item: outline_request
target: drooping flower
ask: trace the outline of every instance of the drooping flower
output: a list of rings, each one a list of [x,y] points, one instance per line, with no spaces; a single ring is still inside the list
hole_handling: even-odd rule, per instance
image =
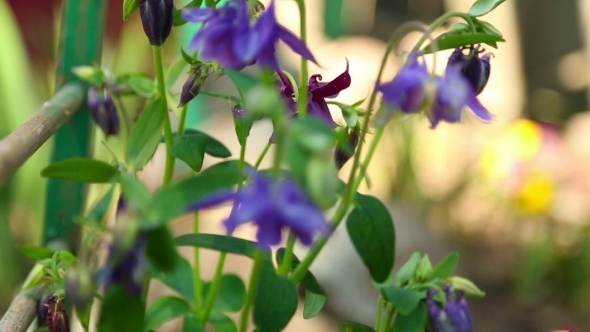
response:
[[[335,166],[339,171],[344,165],[354,154],[356,148],[359,142],[359,133],[353,129],[347,135],[347,139],[346,143],[348,146],[342,147],[338,146],[335,150],[334,155]]]
[[[417,56],[410,55],[408,64],[402,68],[394,79],[390,82],[378,85],[377,90],[383,94],[383,100],[391,110],[400,110],[407,114],[415,113],[419,111],[423,108],[426,98],[426,84],[432,79],[425,64],[418,61]],[[384,119],[386,122],[388,119]]]
[[[431,128],[435,128],[441,120],[451,123],[460,122],[463,114],[466,107],[470,108],[478,119],[483,122],[491,122],[494,118],[479,101],[471,85],[454,66],[448,66],[444,77],[437,78],[436,87],[436,94],[432,109],[428,111],[427,115],[431,123]]]
[[[143,286],[143,278],[147,268],[147,261],[144,251],[144,247],[147,240],[146,232],[138,231],[135,225],[132,224],[132,220],[122,216],[125,213],[126,207],[125,201],[121,198],[119,201],[117,213],[117,223],[112,244],[111,243],[106,265],[98,277],[100,282],[105,285],[107,289],[114,284],[122,285],[131,296],[140,296]]]
[[[307,110],[308,114],[321,120],[328,125],[333,128],[337,126],[333,120],[325,98],[335,98],[343,90],[349,87],[351,83],[351,77],[349,73],[348,61],[344,72],[329,82],[325,83],[321,82],[323,76],[315,74],[310,77],[308,83],[308,89]],[[295,100],[294,87],[292,83],[281,70],[277,71],[282,83],[279,88],[281,95],[283,99],[289,116],[292,117],[296,116],[298,112],[297,104]]]
[[[195,35],[189,46],[191,51],[200,51],[202,60],[207,61],[215,60],[223,67],[235,69],[239,69],[257,62],[262,68],[278,69],[278,64],[275,53],[275,46],[279,39],[286,43],[294,52],[311,61],[316,62],[312,54],[303,41],[277,22],[274,10],[274,0],[255,22],[250,22],[247,0],[231,0],[222,8],[189,8],[182,11],[182,18],[188,22],[204,24]]]
[[[155,46],[162,46],[170,34],[173,23],[174,5],[172,0],[139,0],[139,10],[143,27],[143,29],[151,44]]]
[[[460,290],[456,296],[452,287],[447,286],[445,287],[446,299],[446,304],[444,308],[440,308],[434,300],[434,295],[439,291],[433,290],[429,290],[427,296],[427,303],[430,323],[433,332],[472,332],[472,320],[470,311],[466,301],[464,298],[464,292]]]
[[[485,87],[489,79],[491,68],[490,61],[491,53],[487,53],[482,56],[479,55],[486,51],[478,46],[475,47],[472,46],[468,47],[456,48],[448,60],[447,66],[455,66],[469,82],[474,90],[476,95],[479,95]],[[469,49],[469,54],[463,54],[464,49]]]
[[[102,130],[106,136],[117,135],[120,129],[120,123],[116,106],[112,98],[106,89],[98,88],[93,86],[89,88],[88,92],[87,103],[92,117]]]
[[[280,243],[283,228],[288,228],[294,231],[298,239],[305,245],[310,245],[315,234],[328,232],[329,228],[321,210],[313,203],[305,192],[292,179],[275,179],[254,172],[251,177],[251,182],[235,192],[231,191],[218,192],[190,206],[189,210],[197,210],[212,207],[227,201],[233,200],[233,207],[229,217],[224,223],[228,233],[232,233],[240,225],[251,222],[257,225],[257,240],[263,246],[272,246]]]

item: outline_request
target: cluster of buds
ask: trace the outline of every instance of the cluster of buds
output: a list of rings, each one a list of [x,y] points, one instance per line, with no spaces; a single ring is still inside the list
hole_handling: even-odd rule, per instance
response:
[[[53,295],[43,297],[39,302],[38,313],[38,320],[40,325],[46,325],[49,332],[69,332],[70,330],[69,320],[67,311],[65,307],[65,300],[55,295]]]

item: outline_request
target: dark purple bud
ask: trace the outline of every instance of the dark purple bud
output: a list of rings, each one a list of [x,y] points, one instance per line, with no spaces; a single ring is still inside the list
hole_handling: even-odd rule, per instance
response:
[[[185,105],[197,96],[200,91],[201,87],[207,78],[209,74],[208,69],[204,66],[199,66],[192,71],[191,72],[187,80],[184,84],[182,90],[180,98],[179,108]]]
[[[460,70],[461,74],[468,80],[476,95],[482,92],[488,81],[491,69],[490,60],[491,53],[487,53],[480,57],[480,54],[484,52],[485,50],[478,47],[460,48],[456,48],[455,50],[449,58],[447,66],[453,66]],[[464,49],[470,49],[468,56],[463,53]]]
[[[139,10],[144,31],[152,45],[158,46],[162,46],[170,34],[173,22],[173,17],[174,9],[173,0],[139,0]]]
[[[47,326],[49,332],[70,332],[68,315],[65,306],[64,300],[58,298],[52,295],[45,304],[48,308],[46,320]]]
[[[47,321],[48,307],[47,303],[52,296],[50,295],[43,295],[39,301],[38,300],[37,316],[38,320],[38,324],[41,326],[45,326]]]
[[[359,141],[359,136],[357,132],[352,131],[348,136],[347,146],[343,147],[337,147],[334,154],[335,166],[339,171],[349,159],[353,156]]]
[[[93,86],[88,91],[88,101],[87,101],[91,116],[96,123],[102,129],[106,136],[117,135],[120,129],[120,124],[116,106],[109,93],[105,90]]]
[[[464,298],[464,292],[460,290],[455,297],[453,287],[445,286],[446,300],[446,306],[441,309],[434,300],[434,295],[439,291],[433,290],[429,290],[427,296],[427,302],[430,324],[432,328],[432,332],[472,332],[472,321],[469,308]]]

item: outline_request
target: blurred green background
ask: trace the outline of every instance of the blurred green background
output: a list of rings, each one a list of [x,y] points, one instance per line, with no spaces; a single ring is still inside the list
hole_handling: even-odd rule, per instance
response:
[[[486,299],[471,301],[479,331],[544,331],[575,325],[579,331],[590,330],[590,243],[588,235],[590,216],[590,117],[588,101],[590,82],[590,0],[509,0],[486,19],[503,32],[507,41],[493,51],[491,80],[479,99],[497,116],[497,121],[489,125],[480,124],[467,117],[464,125],[445,125],[432,132],[424,120],[417,117],[391,126],[371,171],[373,182],[371,191],[417,216],[418,223],[433,236],[462,254],[462,274],[473,279],[488,295]],[[412,20],[431,21],[446,11],[468,9],[473,1],[461,0],[308,0],[310,46],[324,67],[312,67],[312,72],[322,72],[326,79],[342,71],[345,56],[350,60],[353,86],[341,95],[341,101],[352,102],[366,97],[376,73],[379,56],[390,33],[403,23]],[[51,96],[55,83],[56,57],[61,1],[0,0],[0,137],[4,137],[31,116],[38,107]],[[48,162],[51,144],[45,144],[0,191],[0,308],[3,312],[32,264],[17,252],[15,245],[39,243],[42,228],[45,182],[38,173]],[[108,6],[102,66],[118,74],[151,70],[150,52],[137,14],[124,24],[121,11],[122,0],[110,0]],[[190,107],[189,125],[205,127],[216,114],[209,99],[199,97]],[[178,47],[186,43],[193,28],[186,26],[174,33],[165,50],[169,63],[178,58]],[[296,32],[299,23],[291,3],[281,0],[277,6],[279,20]],[[284,68],[297,71],[297,60],[283,53]],[[131,112],[137,113],[141,104],[130,102]],[[446,53],[439,56],[439,72],[446,60]],[[401,49],[409,50],[412,35]],[[97,145],[104,138],[97,133]],[[418,236],[415,241],[429,241]]]

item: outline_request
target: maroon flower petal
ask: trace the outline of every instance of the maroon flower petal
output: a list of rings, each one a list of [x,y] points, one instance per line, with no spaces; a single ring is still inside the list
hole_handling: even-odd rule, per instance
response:
[[[334,96],[343,90],[349,87],[351,83],[351,77],[348,71],[349,69],[349,64],[347,59],[346,66],[346,70],[341,74],[337,77],[328,83],[324,85],[323,84],[314,89],[310,89],[313,95],[325,98],[329,98]]]

